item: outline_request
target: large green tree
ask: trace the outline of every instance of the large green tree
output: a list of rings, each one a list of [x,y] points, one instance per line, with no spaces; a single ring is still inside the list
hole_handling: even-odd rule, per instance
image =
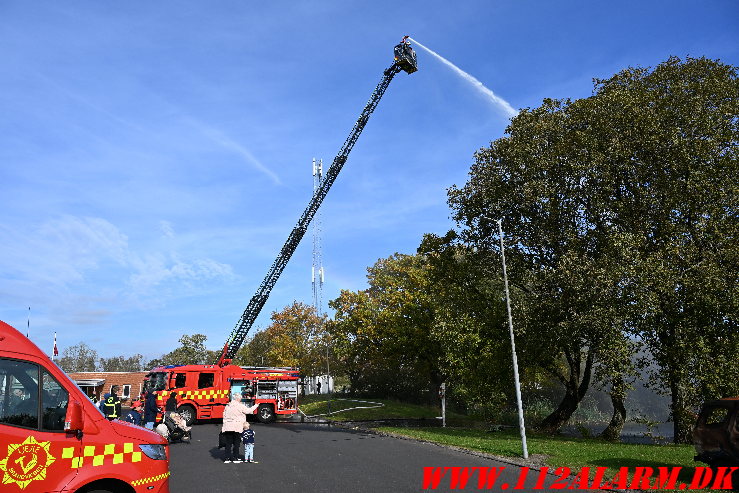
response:
[[[682,60],[672,58],[653,69],[628,69],[607,80],[597,81],[595,94],[599,140],[597,152],[609,161],[609,174],[603,178],[611,183],[609,214],[614,226],[629,236],[638,267],[634,272],[633,283],[636,289],[634,327],[660,365],[654,383],[672,396],[672,416],[676,441],[688,443],[694,416],[692,412],[701,400],[739,393],[739,327],[737,323],[739,292],[739,170],[737,164],[737,147],[739,143],[739,83],[736,68],[703,58]]]
[[[522,111],[509,126],[509,136],[492,143],[490,148],[479,151],[468,182],[463,188],[450,188],[450,203],[455,212],[455,217],[463,226],[462,237],[468,243],[477,245],[482,249],[500,254],[498,227],[493,219],[502,218],[508,245],[506,252],[513,286],[524,287],[517,293],[524,298],[525,311],[521,312],[517,325],[522,362],[543,368],[562,383],[564,395],[556,410],[541,423],[545,429],[558,430],[570,418],[587,392],[598,355],[621,329],[620,311],[609,301],[619,294],[623,255],[614,246],[600,215],[600,206],[591,199],[592,188],[598,185],[599,171],[580,150],[585,116],[572,116],[579,103],[547,100],[540,108]]]
[[[608,355],[622,351],[632,335],[646,343],[659,364],[656,382],[671,393],[676,441],[685,441],[690,427],[688,410],[698,396],[736,391],[736,358],[729,352],[736,347],[737,261],[737,86],[736,70],[713,60],[673,58],[653,69],[627,69],[606,80],[596,81],[593,97],[575,101],[545,100],[541,107],[522,111],[512,122],[505,137],[478,152],[466,186],[450,189],[450,202],[466,242],[496,251],[496,233],[492,219],[504,218],[511,266],[525,277],[527,300],[522,329],[524,358],[551,371],[564,384],[564,399],[544,424],[555,430],[569,418],[588,388],[596,363],[613,366],[605,374],[616,387],[612,395],[623,395],[621,371]],[[695,367],[699,361],[726,362],[723,367]]]
[[[411,400],[433,401],[443,378],[439,370],[440,344],[431,336],[434,319],[434,293],[429,289],[428,262],[423,255],[396,254],[388,258],[378,260],[368,271],[368,289],[355,292],[344,291],[329,304],[336,312],[335,320],[329,326],[333,346],[340,360],[341,368],[349,378],[352,391]]]
[[[448,396],[452,397],[458,406],[491,419],[497,418],[507,405],[514,402],[514,385],[511,353],[503,295],[503,286],[499,268],[493,268],[488,254],[460,242],[455,232],[451,231],[444,236],[425,235],[418,252],[426,257],[429,267],[429,291],[433,293],[434,309],[434,319],[431,330],[431,336],[442,348],[439,359],[440,372],[445,376]]]

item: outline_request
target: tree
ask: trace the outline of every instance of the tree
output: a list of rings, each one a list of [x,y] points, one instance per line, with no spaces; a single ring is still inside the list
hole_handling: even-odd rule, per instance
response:
[[[510,136],[492,143],[490,148],[478,151],[469,182],[462,188],[452,187],[449,192],[450,202],[458,222],[466,227],[461,234],[463,241],[500,256],[497,226],[491,218],[503,218],[507,244],[506,255],[514,286],[524,287],[519,293],[526,308],[519,315],[517,330],[526,336],[518,338],[522,363],[539,366],[561,382],[565,392],[557,408],[542,423],[543,428],[554,431],[562,427],[574,412],[588,390],[597,358],[605,343],[619,334],[622,328],[621,311],[612,303],[622,286],[623,268],[628,265],[622,253],[614,244],[601,215],[601,204],[591,199],[598,185],[599,168],[580,152],[582,128],[586,126],[587,114],[579,114],[580,102],[546,100],[540,108],[522,111],[513,121],[508,130]]]
[[[356,292],[342,291],[339,297],[328,304],[336,310],[335,320],[329,326],[333,345],[339,357],[341,367],[347,374],[353,391],[375,395],[430,402],[435,399],[436,393],[443,379],[439,369],[440,346],[431,334],[434,317],[434,295],[429,288],[428,263],[423,255],[396,254],[386,259],[381,259],[368,269],[368,289]]]
[[[99,364],[101,371],[108,372],[137,372],[145,370],[143,357],[140,353],[130,357],[120,356],[116,356],[108,358],[99,358]]]
[[[65,348],[62,352],[62,356],[58,361],[59,366],[67,373],[80,372],[89,372],[96,371],[96,362],[98,359],[98,355],[96,351],[83,342],[81,342],[76,345]]]
[[[595,370],[596,380],[601,388],[608,392],[612,405],[612,417],[606,428],[601,432],[600,437],[615,442],[620,442],[622,430],[627,418],[626,399],[628,391],[633,389],[632,381],[635,379],[637,370],[633,356],[638,351],[638,344],[624,333],[619,336],[615,335],[613,341],[607,341],[600,355],[600,363]]]
[[[265,364],[272,366],[299,367],[303,375],[314,375],[326,373],[327,334],[325,329],[326,315],[317,316],[314,307],[296,301],[289,306],[278,312],[273,312],[271,316],[272,323],[264,330],[256,333],[246,345],[238,352],[235,360],[240,364],[251,364],[257,366]]]
[[[214,364],[220,354],[219,351],[208,350],[205,346],[206,336],[202,334],[196,334],[192,335],[183,335],[179,340],[180,346],[172,351],[148,363],[147,367],[151,368],[162,365]]]
[[[455,231],[450,231],[443,238],[431,234],[425,235],[418,252],[428,260],[429,290],[433,294],[434,306],[434,319],[431,336],[441,347],[439,366],[447,384],[447,394],[459,407],[466,408],[489,419],[498,418],[508,403],[514,402],[514,383],[500,269],[490,270],[491,264],[487,254],[461,242]]]
[[[263,329],[254,333],[238,351],[233,361],[234,364],[249,366],[270,366],[269,353],[271,342],[267,334]]]
[[[511,122],[506,137],[477,152],[467,185],[449,190],[449,200],[465,242],[496,251],[496,234],[490,217],[504,219],[511,265],[526,277],[525,343],[521,345],[525,358],[557,375],[566,390],[562,402],[543,425],[556,430],[569,418],[588,388],[596,364],[609,365],[608,353],[623,350],[629,334],[646,343],[661,367],[654,383],[670,390],[676,442],[687,441],[691,418],[689,412],[698,395],[736,389],[737,360],[729,355],[737,343],[737,204],[737,135],[739,95],[735,68],[708,59],[671,59],[653,69],[627,69],[606,80],[596,81],[593,97],[574,101],[545,100],[541,108],[525,109]],[[619,387],[618,368],[606,372]],[[724,362],[726,368],[710,367],[711,362]],[[709,361],[695,372],[697,362]]]
[[[737,313],[739,286],[739,220],[739,170],[737,166],[737,146],[739,142],[739,83],[736,68],[706,58],[682,60],[671,58],[652,70],[628,69],[606,80],[596,81],[596,97],[599,101],[600,133],[613,147],[599,150],[610,157],[613,202],[610,209],[614,226],[631,235],[633,251],[639,262],[633,280],[637,290],[635,328],[658,362],[659,370],[653,382],[659,388],[670,389],[675,440],[688,444],[694,417],[693,412],[703,399],[736,394],[739,390],[739,363],[736,357],[739,340]]]

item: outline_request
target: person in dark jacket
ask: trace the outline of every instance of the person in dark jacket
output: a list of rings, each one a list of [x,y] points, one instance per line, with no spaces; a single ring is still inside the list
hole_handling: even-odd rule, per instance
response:
[[[121,403],[120,396],[122,393],[121,387],[117,385],[113,385],[110,393],[105,394],[104,399],[102,400],[100,408],[108,420],[121,419]]]
[[[152,392],[148,392],[146,397],[144,409],[144,416],[143,421],[146,428],[153,430],[157,418],[158,410],[156,399],[156,395]]]
[[[177,401],[176,396],[178,395],[174,392],[172,392],[167,400],[165,406],[165,412],[177,412]]]
[[[125,421],[129,422],[138,426],[142,426],[142,416],[141,412],[143,408],[141,401],[133,401],[131,410],[124,419]]]

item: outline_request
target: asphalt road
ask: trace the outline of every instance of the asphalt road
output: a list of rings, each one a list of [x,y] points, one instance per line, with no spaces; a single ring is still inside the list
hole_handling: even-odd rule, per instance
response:
[[[279,493],[348,492],[352,493],[381,492],[450,491],[452,470],[448,470],[435,490],[424,489],[424,467],[505,467],[493,488],[500,491],[504,482],[512,489],[520,475],[517,467],[431,444],[382,436],[318,424],[278,423],[266,425],[252,422],[256,435],[254,455],[259,464],[235,463],[223,464],[224,450],[216,448],[221,424],[200,424],[193,427],[191,444],[175,443],[170,448],[170,489],[172,493],[241,492]],[[532,491],[537,479],[537,471],[531,470],[521,491]],[[479,473],[475,473],[463,491],[478,491]],[[551,483],[551,475],[545,482]]]

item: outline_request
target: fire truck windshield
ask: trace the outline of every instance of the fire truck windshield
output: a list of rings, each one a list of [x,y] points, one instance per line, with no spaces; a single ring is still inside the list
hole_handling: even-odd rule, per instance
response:
[[[158,391],[165,390],[166,384],[166,378],[167,374],[163,372],[158,372],[154,373],[147,374],[144,390],[147,392],[152,391]]]

